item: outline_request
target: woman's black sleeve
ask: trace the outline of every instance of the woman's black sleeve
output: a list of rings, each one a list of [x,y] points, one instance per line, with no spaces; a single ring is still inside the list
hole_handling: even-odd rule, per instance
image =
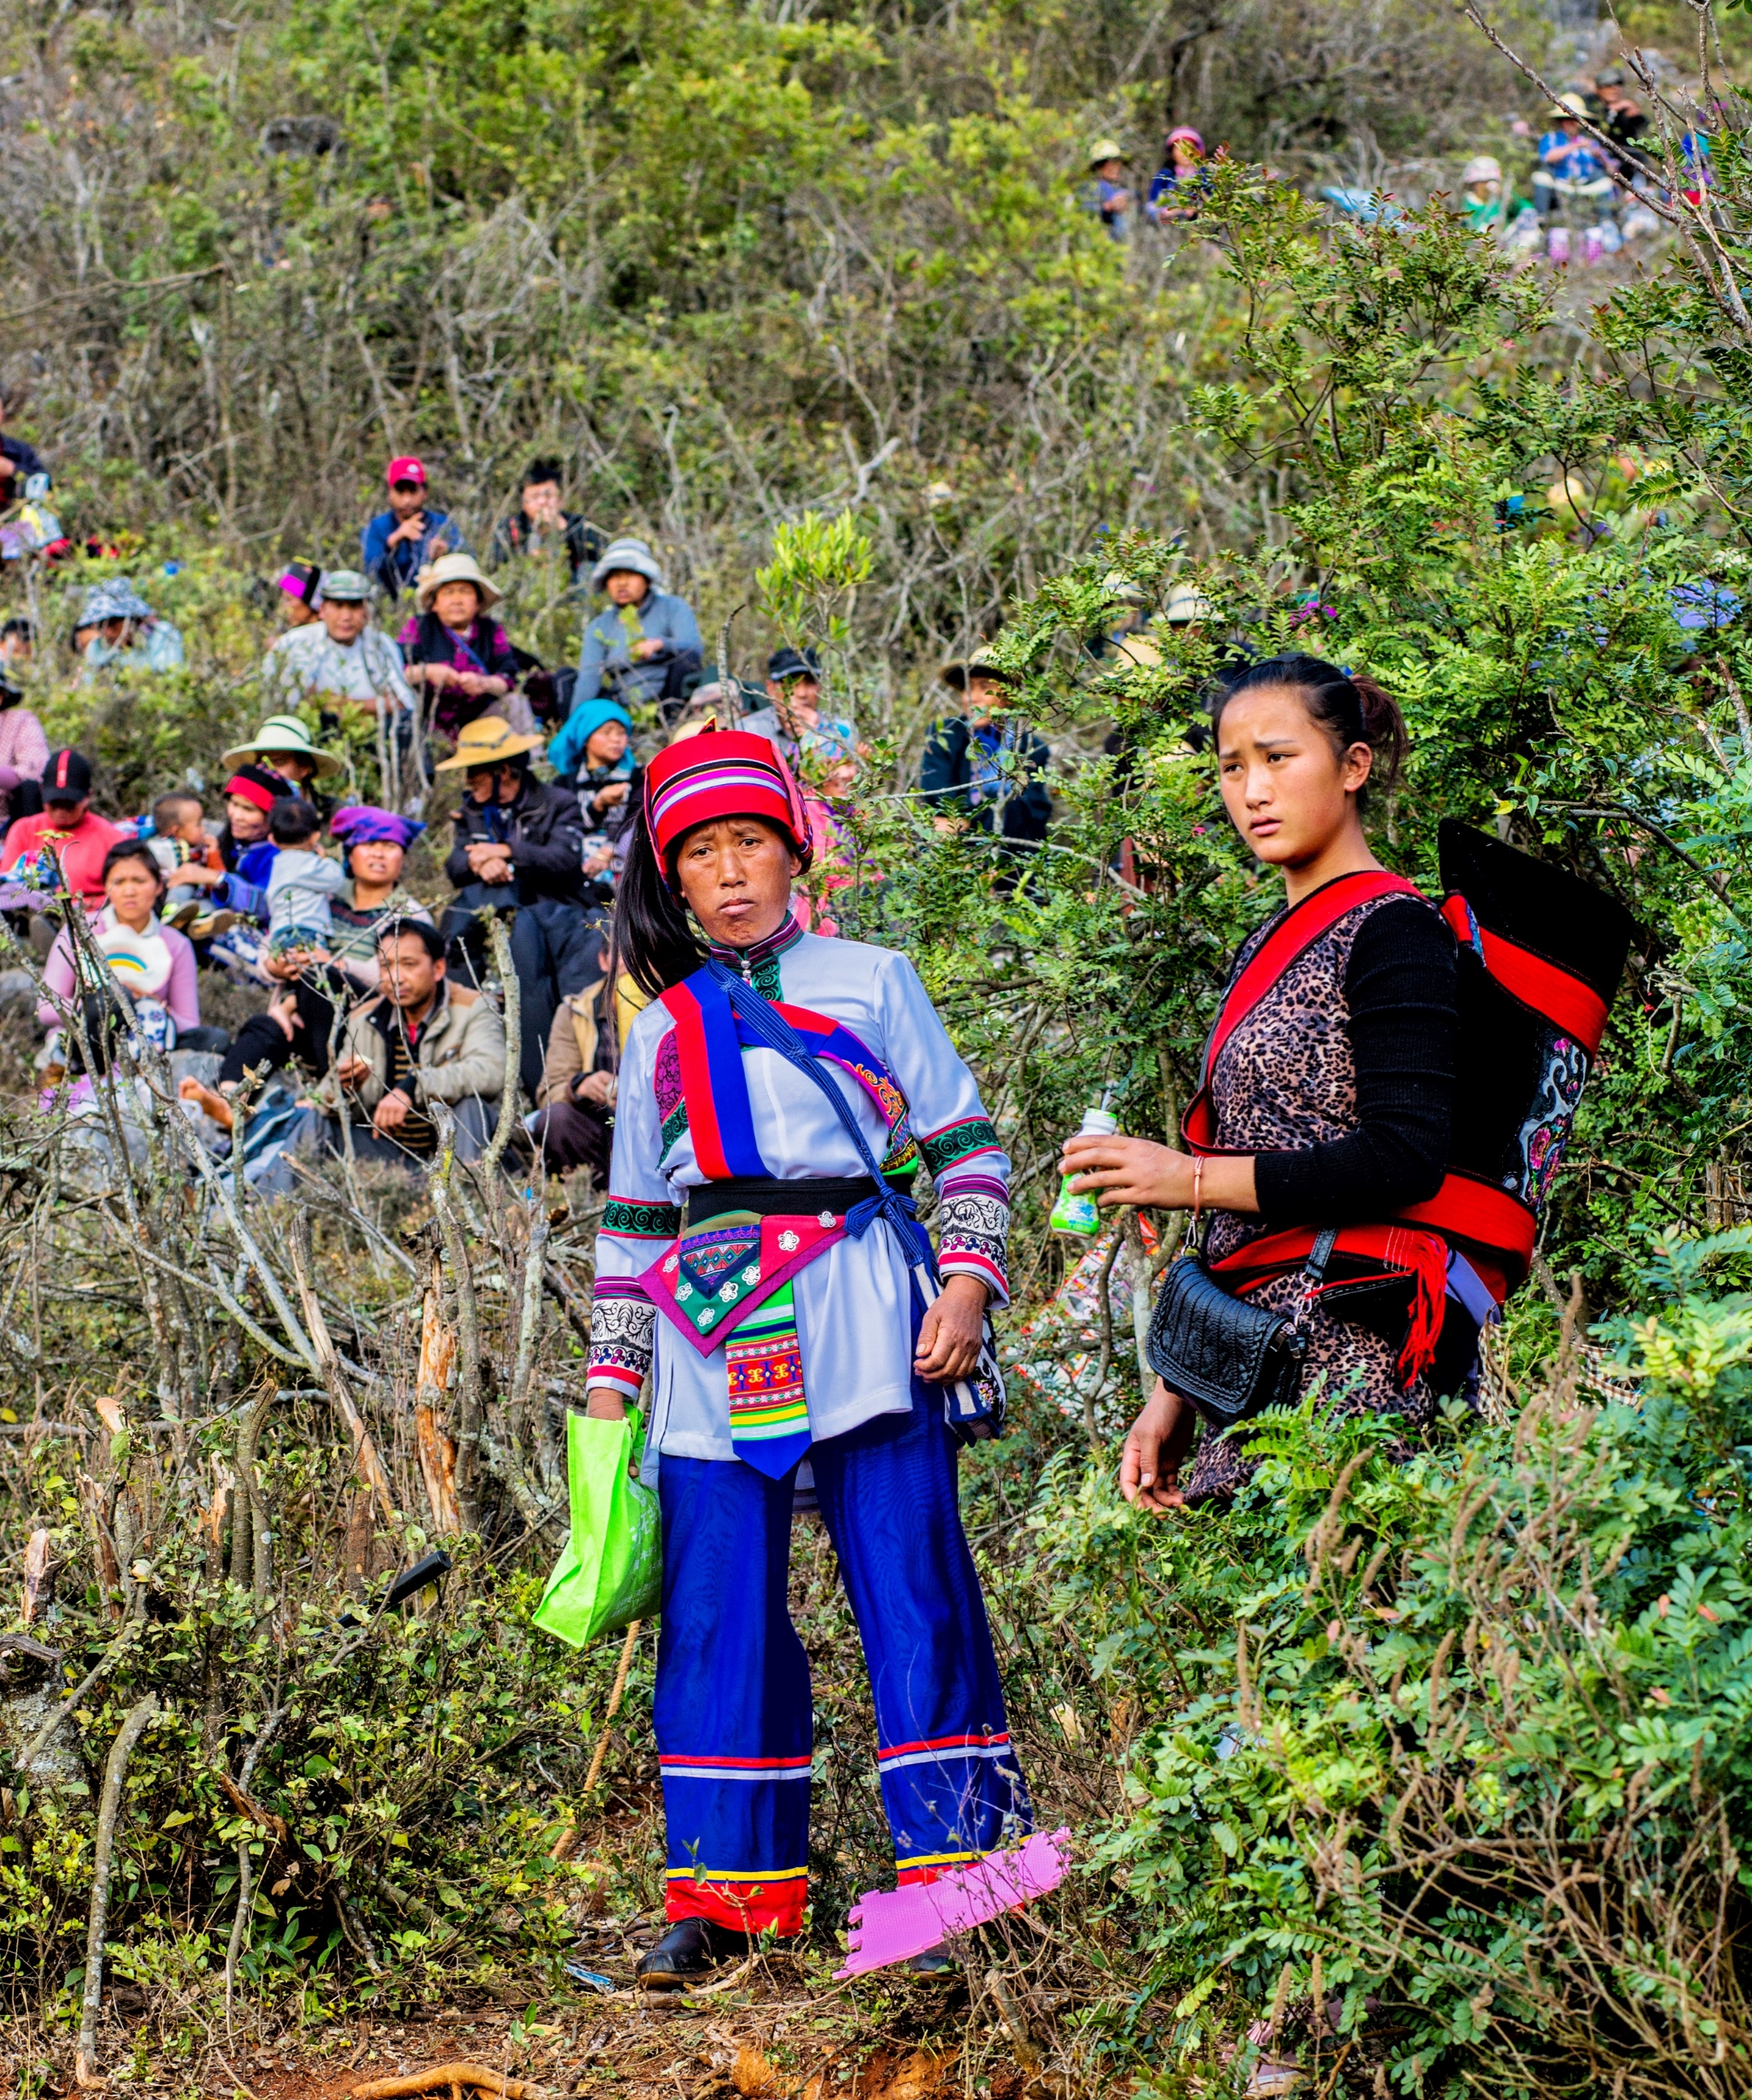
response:
[[[505,678],[514,690],[522,675],[519,664],[505,629],[501,626],[488,624],[486,675]]]
[[[1366,919],[1353,944],[1344,984],[1356,1076],[1358,1127],[1353,1134],[1300,1149],[1264,1152],[1256,1157],[1256,1185],[1260,1214],[1272,1223],[1338,1224],[1378,1220],[1434,1195],[1442,1180],[1449,1153],[1457,1018],[1455,943],[1447,925],[1428,907],[1410,899],[1385,904]]]

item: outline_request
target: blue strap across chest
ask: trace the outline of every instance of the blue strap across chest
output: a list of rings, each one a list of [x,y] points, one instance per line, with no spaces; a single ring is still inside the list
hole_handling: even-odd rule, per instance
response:
[[[718,1092],[720,1066],[713,1045],[721,1035],[735,1063],[735,1115],[746,1127],[749,1152],[758,1161],[741,1050],[743,1044],[770,1049],[820,1089],[832,1106],[879,1193],[856,1205],[847,1215],[846,1229],[850,1238],[861,1238],[879,1216],[893,1224],[911,1261],[929,1254],[929,1244],[917,1226],[914,1204],[883,1180],[880,1167],[845,1094],[818,1060],[832,1051],[832,1035],[823,1036],[821,1048],[813,1049],[783,1016],[726,966],[712,959],[686,982],[699,1000],[704,1020],[720,1132],[727,1159],[731,1155],[732,1118],[725,1114],[730,1100]],[[766,1174],[765,1164],[733,1171]],[[857,1044],[856,1050],[867,1059],[868,1051]]]

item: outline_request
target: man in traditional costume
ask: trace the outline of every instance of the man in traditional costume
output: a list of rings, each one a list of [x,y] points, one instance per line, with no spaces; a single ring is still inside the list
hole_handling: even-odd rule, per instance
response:
[[[957,1443],[995,1430],[1002,1393],[984,1340],[986,1304],[1004,1299],[1008,1165],[978,1094],[910,962],[894,951],[802,932],[789,909],[791,880],[809,866],[810,832],[797,786],[771,741],[712,727],[653,760],[618,910],[623,962],[653,999],[629,1030],[619,1078],[610,1198],[598,1243],[588,1409],[613,1419],[651,1382],[646,1473],[656,1470],[665,1556],[655,1715],[668,1827],[668,1935],[639,1964],[642,1983],[669,1988],[746,1950],[753,1935],[797,1935],[805,1899],[813,1711],[807,1660],[786,1609],[790,1531],[798,1490],[817,1498],[859,1628],[876,1705],[880,1780],[902,1885],[929,1882],[1027,1829],[1029,1802],[1013,1752],[983,1602],[956,1506]],[[937,1188],[941,1227],[935,1262],[906,1193],[921,1162]]]

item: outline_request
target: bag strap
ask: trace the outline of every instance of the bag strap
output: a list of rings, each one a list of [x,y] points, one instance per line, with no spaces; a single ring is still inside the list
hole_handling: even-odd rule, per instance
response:
[[[1291,1318],[1291,1330],[1299,1331],[1304,1317],[1316,1302],[1338,1238],[1337,1229],[1327,1228],[1318,1233],[1303,1267],[1304,1286]]]
[[[1422,898],[1423,893],[1406,878],[1381,870],[1367,870],[1336,877],[1285,914],[1230,986],[1207,1046],[1201,1078],[1207,1081],[1229,1036],[1306,950],[1352,911],[1378,898],[1398,894]]]

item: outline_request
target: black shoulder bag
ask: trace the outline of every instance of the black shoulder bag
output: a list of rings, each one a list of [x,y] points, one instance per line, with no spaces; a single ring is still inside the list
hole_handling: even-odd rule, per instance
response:
[[[1300,1324],[1322,1282],[1337,1234],[1330,1229],[1319,1234],[1304,1268],[1304,1290],[1293,1315],[1287,1317],[1235,1296],[1211,1275],[1198,1238],[1199,1218],[1196,1203],[1187,1246],[1170,1265],[1152,1314],[1145,1347],[1149,1362],[1171,1389],[1189,1401],[1213,1432],[1220,1433],[1269,1408],[1294,1405],[1308,1345]]]

